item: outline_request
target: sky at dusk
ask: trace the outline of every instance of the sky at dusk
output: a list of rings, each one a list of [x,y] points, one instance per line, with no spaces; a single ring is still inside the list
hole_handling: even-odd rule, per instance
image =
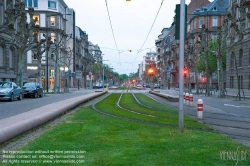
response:
[[[131,3],[124,0],[64,0],[69,8],[73,8],[76,14],[76,25],[88,34],[89,41],[99,46],[103,54],[103,60],[110,60],[103,62],[114,68],[114,71],[120,74],[128,74],[137,72],[138,66],[142,61],[147,52],[155,51],[155,41],[161,33],[162,29],[170,27],[173,21],[175,6],[175,4],[180,3],[180,0],[131,0]],[[150,33],[149,32],[155,19],[155,23]],[[190,0],[186,0],[186,4],[190,4]],[[159,8],[160,10],[157,19],[156,16]],[[108,12],[109,11],[112,28],[109,19]],[[107,10],[108,5],[108,11]]]

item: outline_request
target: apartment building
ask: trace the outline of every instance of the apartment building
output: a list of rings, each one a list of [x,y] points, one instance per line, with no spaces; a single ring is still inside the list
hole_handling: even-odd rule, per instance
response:
[[[16,78],[17,70],[15,66],[17,66],[17,61],[18,61],[17,57],[17,53],[15,48],[7,41],[10,41],[12,37],[5,33],[5,30],[0,28],[0,81],[16,81]],[[2,26],[5,21],[5,11],[7,8],[6,4],[6,0],[2,0],[1,2],[0,0],[0,26]]]
[[[233,91],[237,91],[238,87],[237,76],[236,66],[235,64],[238,64],[237,65],[239,84],[240,89],[243,89],[245,93],[250,93],[250,35],[248,34],[249,35],[245,35],[240,44],[240,46],[236,46],[233,50],[235,54],[231,54],[227,55],[226,64],[226,88],[229,90]],[[244,18],[242,23],[237,23],[241,26],[238,28],[242,31],[250,32],[250,17],[249,13],[250,11],[250,7],[249,0],[247,1],[243,4],[241,0],[234,1],[230,0],[229,7],[236,6],[237,4],[242,7],[243,5],[245,8],[245,16],[242,17],[240,12],[239,9],[241,8],[234,8],[235,11],[229,10],[229,11],[233,16],[234,18],[239,19],[240,17]],[[236,34],[235,37],[237,41],[238,36]],[[235,62],[236,59],[236,63]]]
[[[37,67],[39,62],[37,58],[31,50],[27,52],[27,71],[28,81],[38,81],[37,78],[38,74],[41,73],[43,86],[47,89],[52,89],[56,86],[60,88],[65,85],[66,73],[71,67],[72,73],[74,68],[72,63],[68,64],[69,55],[72,60],[74,62],[75,55],[74,46],[74,42],[72,42],[74,35],[74,21],[70,24],[67,24],[67,20],[75,20],[74,19],[74,12],[71,10],[68,14],[68,7],[66,3],[62,0],[44,1],[46,0],[24,0],[27,11],[29,7],[33,7],[35,11],[33,18],[38,20],[36,23],[39,27],[40,40],[44,38],[44,35],[48,37],[50,36],[53,43],[50,48],[50,50],[46,50],[42,57],[42,62],[41,60],[42,68],[40,72],[39,72]],[[55,80],[57,78],[57,85],[54,86]],[[70,42],[69,40],[69,36],[73,36]],[[57,63],[57,69],[55,66]],[[70,56],[69,52],[71,52]]]

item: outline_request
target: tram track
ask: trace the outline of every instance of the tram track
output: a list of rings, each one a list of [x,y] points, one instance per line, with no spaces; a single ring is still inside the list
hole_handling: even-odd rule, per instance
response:
[[[199,120],[202,123],[210,126],[215,130],[229,136],[230,137],[240,140],[248,141],[247,146],[250,146],[250,118],[246,117],[242,117],[235,115],[225,113],[221,113],[203,112],[203,119]],[[156,101],[161,104],[172,107],[178,110],[178,107],[172,105],[162,98],[151,94],[145,93],[141,93]],[[194,107],[186,107],[184,111],[185,111],[185,115],[195,118],[197,117],[197,113]],[[138,92],[138,89],[134,91]]]
[[[109,95],[99,101],[93,104],[92,105],[92,109],[101,114],[107,116],[124,120],[129,121],[140,123],[157,126],[162,126],[169,127],[177,129],[178,127],[178,125],[166,124],[155,122],[142,120],[136,119],[129,117],[125,117],[117,115],[111,114],[104,111],[106,110],[101,110],[97,108],[96,109],[96,104],[100,102],[109,96]],[[123,110],[127,111],[131,113],[138,114],[145,116],[148,116],[154,118],[154,117],[158,117],[160,116],[154,116],[147,114],[140,113],[135,111],[135,110],[128,109],[123,107],[119,104],[123,94],[124,94],[124,91],[122,91],[120,96],[117,102],[116,103],[117,107]],[[204,129],[188,127],[184,127],[187,129],[197,131],[209,132],[213,132],[213,130],[209,129]],[[193,122],[197,123],[197,121],[190,121]],[[167,117],[159,117],[161,118],[165,118]],[[113,93],[115,93],[114,91]]]

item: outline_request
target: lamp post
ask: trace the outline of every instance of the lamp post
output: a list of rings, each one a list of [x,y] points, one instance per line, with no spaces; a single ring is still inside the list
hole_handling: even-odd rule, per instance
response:
[[[103,75],[102,73],[103,77],[102,84],[103,90],[104,92],[104,63],[102,63]],[[108,60],[102,60],[102,62],[105,61],[110,61]],[[103,55],[104,55],[104,54],[103,53]]]

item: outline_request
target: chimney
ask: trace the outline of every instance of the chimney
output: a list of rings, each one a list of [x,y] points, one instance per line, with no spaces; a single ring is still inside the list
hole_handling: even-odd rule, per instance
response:
[[[220,0],[220,6],[224,6],[224,0]]]

